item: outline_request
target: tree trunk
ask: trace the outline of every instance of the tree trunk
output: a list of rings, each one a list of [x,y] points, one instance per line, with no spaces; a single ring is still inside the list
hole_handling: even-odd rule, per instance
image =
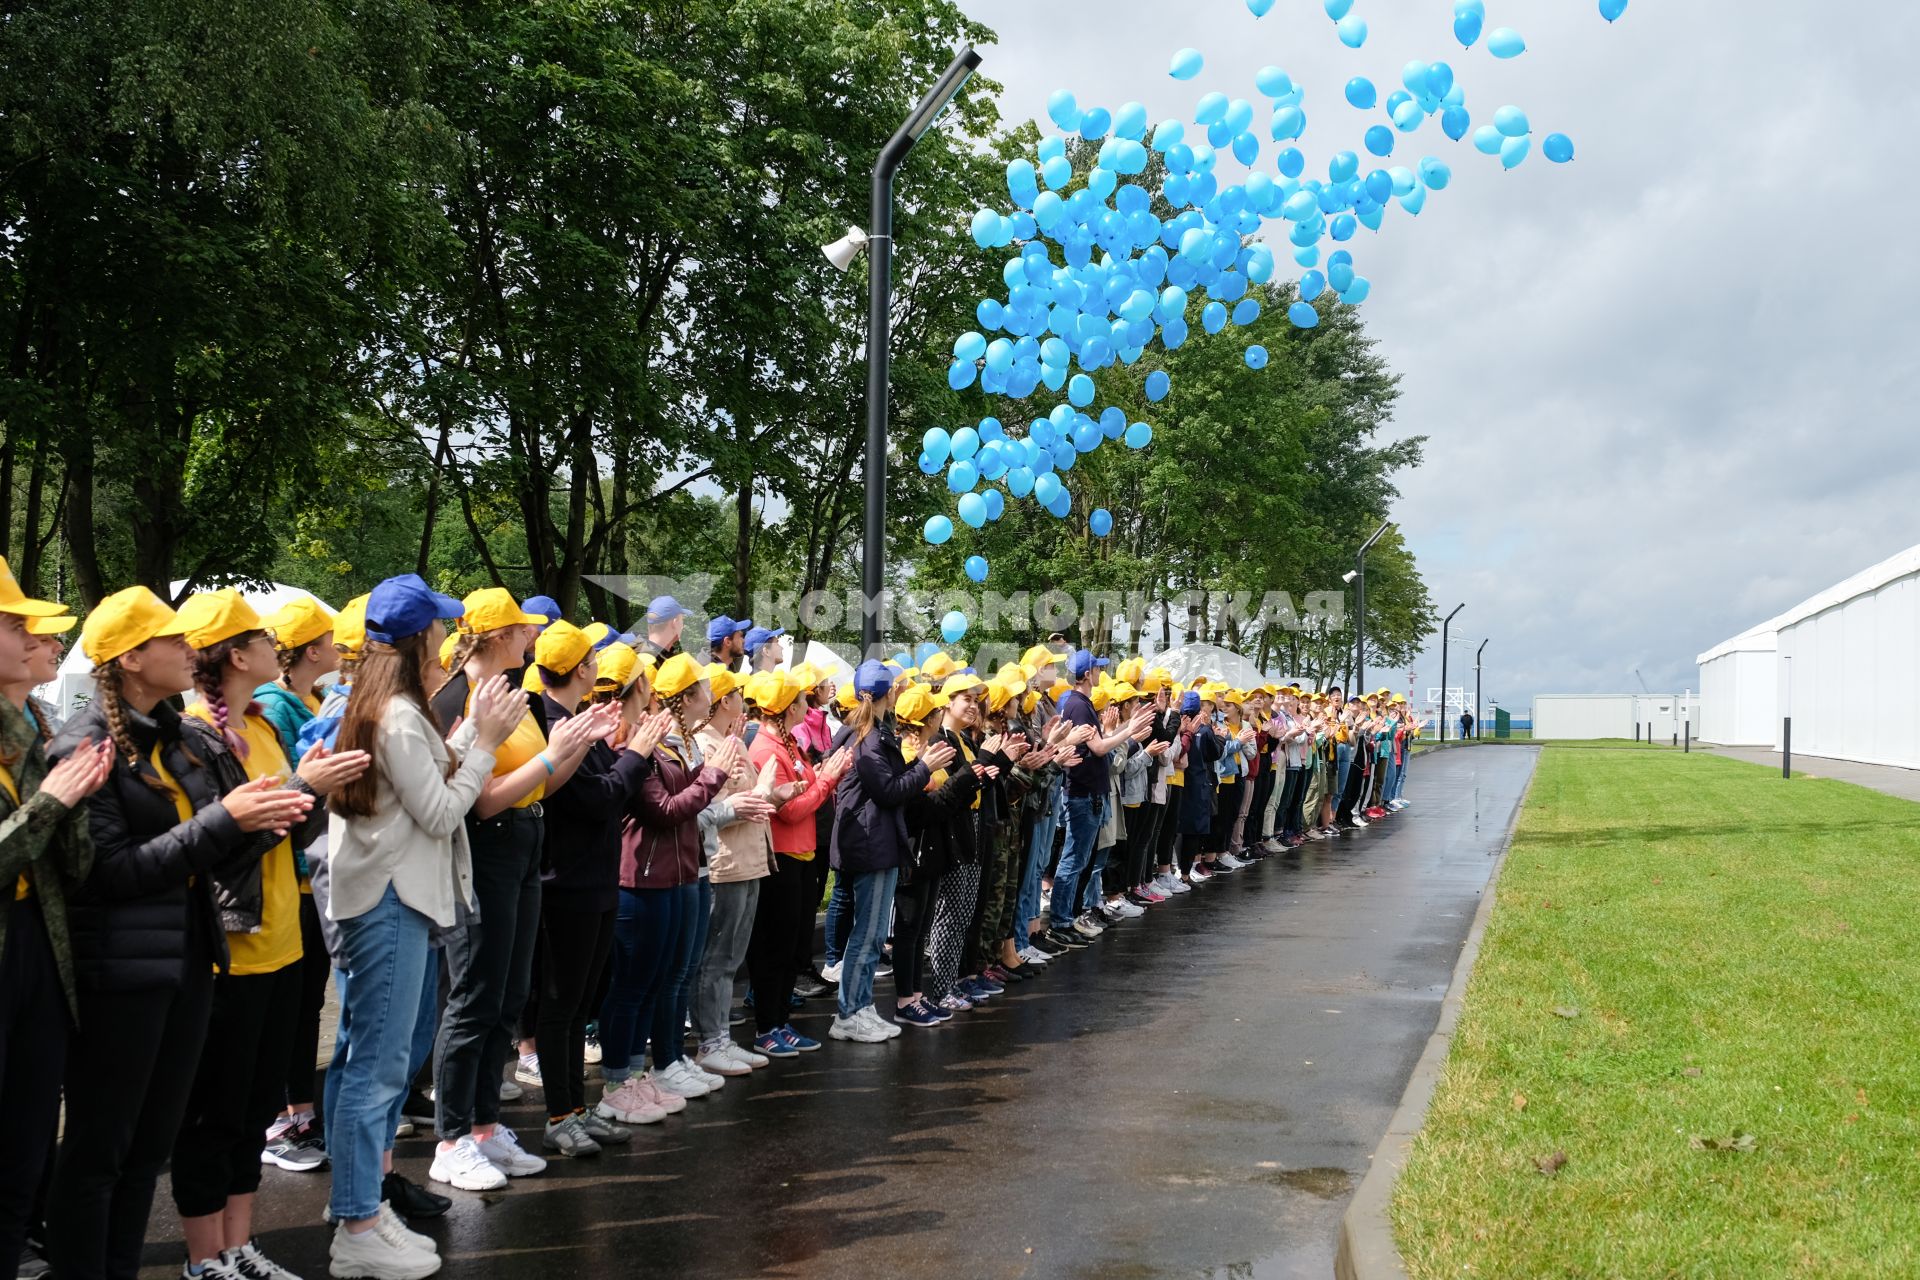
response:
[[[68,550],[82,607],[90,611],[106,595],[95,542],[92,438],[83,432],[76,435],[67,456],[67,470],[70,487],[65,510],[65,522]]]
[[[754,473],[750,465],[735,496],[737,525],[734,555],[735,598],[734,616],[741,619],[750,615],[749,602],[752,547]]]
[[[17,565],[16,576],[22,591],[30,597],[38,595],[41,577],[36,550],[39,545],[49,447],[44,429],[35,442],[29,474],[27,495],[21,539],[22,554]]]
[[[443,467],[450,449],[450,434],[452,426],[452,413],[443,407],[438,443],[430,461],[429,478],[421,535],[416,558],[416,573],[424,579],[428,572],[432,538],[436,522]]]

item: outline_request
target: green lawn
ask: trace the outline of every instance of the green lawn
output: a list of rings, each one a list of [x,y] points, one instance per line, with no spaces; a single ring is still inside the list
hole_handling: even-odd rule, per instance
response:
[[[1920,807],[1843,783],[1799,778],[1708,754],[1572,748],[1543,751],[1468,991],[1443,1081],[1392,1202],[1397,1239],[1413,1277],[1906,1277],[1920,1275],[1920,948],[1914,887],[1920,880]]]

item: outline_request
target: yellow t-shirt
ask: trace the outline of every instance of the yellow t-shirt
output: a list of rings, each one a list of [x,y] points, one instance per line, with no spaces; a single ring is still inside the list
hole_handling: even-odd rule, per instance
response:
[[[241,976],[274,973],[302,958],[298,878],[290,839],[283,839],[262,859],[262,915],[257,933],[229,933],[230,974]],[[229,724],[250,747],[244,763],[249,780],[272,774],[284,779],[292,773],[275,730],[263,717],[230,717]],[[186,712],[212,724],[212,716],[204,702],[197,702]]]
[[[12,800],[16,809],[20,807],[20,797],[17,785],[9,769],[0,763],[0,784]],[[22,873],[17,880],[15,900],[20,901],[29,897],[31,893],[31,884],[26,874]]]
[[[506,741],[496,751],[492,777],[500,777],[511,773],[533,759],[547,748],[547,740],[529,709]],[[510,807],[526,808],[544,798],[544,781]],[[471,715],[471,693],[469,693],[466,710]]]

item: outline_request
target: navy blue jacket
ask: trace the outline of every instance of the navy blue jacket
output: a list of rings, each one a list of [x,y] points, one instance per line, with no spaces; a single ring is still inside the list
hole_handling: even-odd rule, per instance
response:
[[[1202,720],[1197,725],[1190,744],[1184,769],[1184,784],[1180,789],[1178,833],[1182,835],[1209,835],[1218,780],[1213,767],[1223,753],[1223,745],[1210,722]]]
[[[931,774],[923,761],[906,764],[891,717],[876,725],[854,745],[854,766],[835,789],[835,821],[829,864],[837,871],[856,874],[899,868],[906,859],[909,847],[907,804],[926,788]]]

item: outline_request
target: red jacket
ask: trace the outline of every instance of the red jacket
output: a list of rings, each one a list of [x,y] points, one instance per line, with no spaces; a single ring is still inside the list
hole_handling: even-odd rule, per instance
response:
[[[704,846],[697,819],[726,782],[727,774],[710,764],[690,771],[683,760],[684,749],[676,736],[660,746],[653,755],[654,768],[641,785],[622,824],[620,882],[623,887],[660,889],[697,881]]]
[[[764,729],[755,735],[749,747],[749,758],[756,770],[762,769],[770,758],[776,762],[775,787],[798,781],[806,783],[805,789],[777,810],[771,822],[772,846],[776,853],[818,853],[818,829],[815,818],[816,812],[833,793],[835,783],[823,777],[803,758],[796,761],[775,733]]]

